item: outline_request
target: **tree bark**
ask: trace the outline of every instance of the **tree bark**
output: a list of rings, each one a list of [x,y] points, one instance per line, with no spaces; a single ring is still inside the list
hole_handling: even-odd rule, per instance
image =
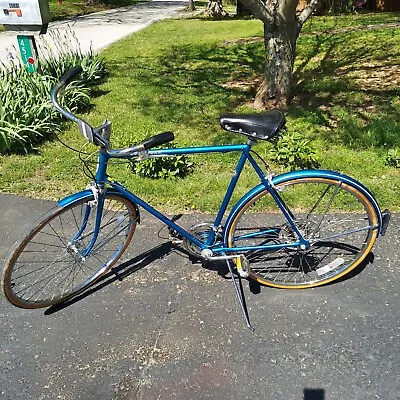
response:
[[[195,9],[195,7],[194,0],[189,0],[188,3],[188,10],[189,12],[193,12]]]
[[[255,108],[263,108],[276,107],[285,108],[289,105],[292,95],[292,78],[297,34],[292,28],[288,27],[281,23],[271,27],[269,23],[264,23],[265,64],[262,84],[257,91],[254,104]]]
[[[205,11],[205,15],[208,17],[213,18],[223,17],[228,15],[228,14],[223,8],[222,4],[222,0],[209,0],[208,4]]]
[[[292,95],[292,79],[296,45],[297,38],[304,23],[311,15],[316,8],[320,0],[309,0],[307,5],[299,15],[296,14],[296,8],[299,0],[240,0],[243,4],[251,10],[252,14],[262,21],[264,25],[265,65],[263,77],[263,81],[257,92],[254,104],[256,108],[262,108],[279,107],[284,108],[290,103]]]

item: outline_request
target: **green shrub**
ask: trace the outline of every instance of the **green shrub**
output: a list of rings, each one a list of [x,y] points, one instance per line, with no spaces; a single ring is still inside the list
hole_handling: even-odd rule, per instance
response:
[[[144,161],[132,161],[131,166],[132,171],[140,176],[155,179],[166,179],[183,178],[191,172],[193,168],[193,163],[186,155],[181,155],[177,156],[152,158]],[[175,146],[169,146],[170,148]]]
[[[353,11],[356,1],[354,0],[325,0],[325,1],[322,5],[320,12],[320,14],[322,10],[322,14],[335,14],[348,13]]]
[[[310,141],[302,136],[301,134],[294,132],[287,132],[282,135],[274,147],[270,151],[270,156],[275,162],[293,170],[297,168],[312,168],[320,166],[315,150],[310,145]]]
[[[107,71],[104,59],[98,57],[91,52],[82,52],[79,42],[73,31],[62,32],[56,31],[51,31],[46,38],[41,38],[38,44],[38,48],[40,63],[40,70],[43,75],[48,75],[59,78],[68,70],[74,66],[81,65],[84,71],[79,75],[79,82],[88,87],[97,86],[105,78]]]
[[[57,45],[52,46],[47,42],[38,42],[41,63],[38,73],[29,73],[17,61],[14,65],[4,66],[0,73],[0,153],[25,151],[26,152],[34,148],[36,144],[55,130],[58,130],[61,119],[61,115],[51,106],[50,99],[51,90],[62,75],[69,69],[76,65],[80,65],[84,68],[79,80],[71,83],[60,102],[65,108],[72,112],[81,111],[88,108],[93,85],[99,84],[106,74],[106,69],[104,61],[90,53],[84,55],[72,40],[67,43],[68,35],[64,35],[64,41],[60,40]],[[53,34],[53,41],[57,40],[57,34]]]
[[[397,149],[392,149],[388,150],[387,156],[385,161],[386,165],[392,166],[396,168],[400,168],[400,153],[399,149],[395,148]]]
[[[3,153],[7,151],[31,150],[40,140],[51,132],[57,129],[60,122],[60,116],[52,107],[50,103],[50,91],[57,81],[54,77],[37,73],[30,74],[23,68],[16,68],[5,72],[1,75],[0,90],[0,151]],[[71,112],[87,107],[89,102],[88,88],[76,82],[61,101]]]

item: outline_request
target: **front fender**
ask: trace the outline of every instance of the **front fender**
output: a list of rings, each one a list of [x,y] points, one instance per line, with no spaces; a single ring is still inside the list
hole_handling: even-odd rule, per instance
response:
[[[72,194],[58,201],[58,205],[64,208],[69,206],[81,200],[85,200],[93,198],[93,193],[91,189],[87,189],[82,191]],[[107,194],[110,194],[125,198],[134,205],[135,210],[137,214],[137,222],[140,223],[140,212],[138,207],[136,203],[132,202],[129,198],[122,193],[112,188],[107,188],[106,191]]]

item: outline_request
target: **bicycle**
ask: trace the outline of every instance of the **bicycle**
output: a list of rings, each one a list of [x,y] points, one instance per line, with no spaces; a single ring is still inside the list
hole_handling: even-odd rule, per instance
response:
[[[77,75],[82,71],[82,67],[75,67],[66,73],[52,90],[51,102],[60,113],[77,124],[81,133],[86,139],[99,147],[96,172],[93,181],[86,189],[60,200],[57,207],[34,224],[14,246],[4,268],[3,289],[9,301],[16,306],[24,308],[48,307],[70,299],[88,288],[114,266],[129,244],[140,221],[140,206],[167,225],[173,236],[180,239],[188,252],[201,259],[210,261],[221,260],[226,262],[248,327],[252,329],[245,306],[244,298],[235,278],[251,278],[265,285],[281,288],[309,288],[329,283],[342,277],[358,266],[368,255],[378,235],[384,235],[390,220],[390,213],[387,209],[382,213],[375,198],[365,186],[348,176],[326,170],[300,170],[275,176],[269,170],[265,173],[259,163],[266,164],[252,148],[260,140],[276,141],[280,132],[286,128],[284,115],[276,109],[257,114],[221,116],[220,123],[225,131],[245,135],[247,143],[216,146],[176,148],[154,148],[174,140],[172,132],[165,132],[151,137],[132,147],[112,150],[110,142],[111,123],[107,121],[96,128],[61,107],[58,101],[59,92]],[[110,160],[143,160],[155,157],[228,152],[237,152],[241,155],[213,224],[199,224],[187,230],[182,227],[107,175],[107,165]],[[224,219],[234,189],[246,162],[250,164],[260,179],[260,183],[243,195]],[[262,215],[251,211],[267,211]]]

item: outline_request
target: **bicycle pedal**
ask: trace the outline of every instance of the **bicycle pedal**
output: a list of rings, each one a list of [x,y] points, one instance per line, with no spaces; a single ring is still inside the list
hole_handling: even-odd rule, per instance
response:
[[[172,229],[168,229],[169,233],[169,239],[173,245],[179,245],[183,243],[183,239],[181,235],[176,231]]]

